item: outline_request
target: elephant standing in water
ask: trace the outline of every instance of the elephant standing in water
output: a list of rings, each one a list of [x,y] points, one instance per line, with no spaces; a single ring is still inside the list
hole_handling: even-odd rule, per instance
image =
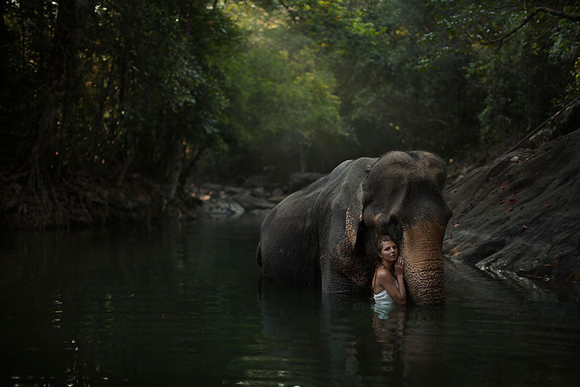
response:
[[[443,304],[445,297],[442,244],[446,226],[452,214],[442,195],[445,179],[445,165],[441,159],[429,152],[403,152],[393,151],[378,158],[363,158],[343,162],[328,175],[289,196],[275,207],[263,221],[257,253],[258,263],[262,266],[264,275],[277,281],[300,284],[321,285],[324,292],[342,294],[369,293],[376,264],[376,246],[379,235],[389,234],[397,241],[404,264],[405,279],[411,301],[420,304]]]

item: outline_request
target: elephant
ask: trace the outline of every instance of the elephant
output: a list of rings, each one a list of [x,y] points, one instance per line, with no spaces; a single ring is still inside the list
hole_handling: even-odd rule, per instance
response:
[[[262,223],[256,257],[264,276],[280,282],[319,286],[324,294],[366,294],[370,292],[372,277],[377,264],[376,251],[378,238],[385,234],[391,235],[397,243],[404,263],[405,282],[410,301],[419,304],[443,304],[445,299],[444,272],[442,245],[447,224],[452,214],[442,194],[446,177],[445,161],[433,154],[423,151],[391,151],[378,158],[362,158],[344,161],[329,174],[287,197],[271,210]]]

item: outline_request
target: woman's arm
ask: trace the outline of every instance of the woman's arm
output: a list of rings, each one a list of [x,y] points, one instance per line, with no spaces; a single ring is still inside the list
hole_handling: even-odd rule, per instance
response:
[[[397,276],[397,280],[400,286],[398,287],[392,274],[385,270],[381,270],[377,275],[377,279],[380,284],[387,292],[394,302],[403,306],[406,302],[406,292],[404,286],[404,281],[402,272],[402,268],[400,276],[395,266]]]
[[[399,303],[400,302],[394,301],[396,302],[402,305],[406,304],[406,291],[404,279],[404,273],[403,262],[401,258],[399,257],[395,263],[395,272],[397,276],[398,288],[399,293],[401,297],[402,302]]]

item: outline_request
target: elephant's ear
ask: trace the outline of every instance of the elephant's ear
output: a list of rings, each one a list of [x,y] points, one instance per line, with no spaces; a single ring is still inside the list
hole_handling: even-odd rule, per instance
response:
[[[330,237],[328,246],[334,258],[333,260],[335,265],[343,266],[353,259],[360,224],[362,220],[363,210],[364,191],[363,184],[361,183],[354,186],[343,185],[341,191],[332,203],[332,217],[330,225]]]
[[[354,284],[358,287],[366,287],[368,282],[365,275],[366,271],[363,260],[357,259],[357,237],[359,234],[359,228],[362,221],[363,207],[363,198],[364,194],[363,184],[359,184],[354,192],[350,189],[351,196],[347,198],[343,197],[344,201],[339,203],[335,200],[334,204],[344,206],[341,208],[334,207],[330,226],[329,253],[328,260],[322,268],[323,284],[329,284],[333,291],[338,292],[345,284],[332,285],[332,280],[338,278],[334,275],[329,275],[325,268],[341,276],[348,278],[350,282]]]
[[[353,195],[345,214],[345,224],[344,237],[349,245],[344,247],[354,250],[357,241],[357,237],[360,223],[362,222],[363,212],[363,197],[364,195],[363,184],[361,183]]]
[[[336,251],[341,259],[349,259],[353,257],[355,247],[360,224],[363,218],[363,209],[365,185],[368,174],[373,164],[377,160],[369,159],[359,159],[365,163],[359,163],[351,168],[348,174],[342,181],[339,192],[335,197],[331,204],[332,212],[332,217],[330,227],[330,241],[329,248]]]
[[[365,265],[365,259],[357,259],[359,254],[365,250],[358,247],[364,242],[356,239],[361,236],[360,228],[363,217],[365,184],[366,186],[368,174],[377,159],[358,159],[356,164],[349,169],[347,175],[342,179],[339,187],[334,187],[339,190],[331,204],[332,213],[329,226],[329,238],[325,247],[322,252],[321,265],[323,285],[328,284],[333,291],[338,291],[349,283],[359,288],[367,287],[368,283],[366,276],[368,269]],[[333,279],[339,282],[333,287],[332,283]],[[333,276],[331,272],[338,274]]]

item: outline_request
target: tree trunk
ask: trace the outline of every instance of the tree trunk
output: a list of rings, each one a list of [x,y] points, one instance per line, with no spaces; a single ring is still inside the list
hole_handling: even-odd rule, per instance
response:
[[[126,176],[135,158],[136,148],[136,139],[132,129],[128,128],[126,136],[126,143],[127,147],[126,158],[117,180],[117,186],[120,187],[123,183]]]
[[[203,152],[207,147],[209,141],[206,140],[200,147],[195,150],[191,158],[187,161],[185,166],[182,171],[179,182],[181,187],[185,186],[186,180],[191,174],[195,166],[199,160]]]
[[[135,158],[136,146],[136,139],[132,127],[126,127],[126,157],[124,161],[117,180],[117,186],[120,187],[123,183],[126,176]],[[125,52],[122,52],[120,67],[119,69],[120,75],[119,85],[120,84],[118,97],[119,99],[119,108],[122,112],[125,108],[125,101],[126,89],[128,82],[127,77],[128,77],[126,57]],[[120,121],[125,122],[124,116]]]
[[[183,148],[183,139],[179,136],[175,136],[178,138],[173,143],[171,147],[171,153],[167,162],[165,171],[166,183],[164,186],[163,193],[165,201],[168,202],[172,200],[175,196],[175,194],[179,185],[181,171],[182,167],[181,163]]]
[[[53,179],[53,183],[57,185],[60,180],[62,175],[62,171],[64,164],[66,161],[66,146],[67,128],[69,123],[71,112],[72,101],[70,101],[70,98],[66,98],[66,100],[63,105],[62,117],[61,121],[60,130],[57,137],[56,151],[56,161],[54,166]]]
[[[47,74],[42,101],[40,116],[38,121],[37,132],[30,153],[30,165],[31,171],[29,185],[34,189],[43,189],[42,181],[47,172],[43,164],[46,162],[48,152],[53,142],[57,118],[62,102],[63,87],[68,77],[72,76],[71,66],[74,59],[75,50],[74,37],[77,21],[77,9],[75,0],[65,0],[59,3],[59,9],[53,41],[53,45],[47,69]]]

